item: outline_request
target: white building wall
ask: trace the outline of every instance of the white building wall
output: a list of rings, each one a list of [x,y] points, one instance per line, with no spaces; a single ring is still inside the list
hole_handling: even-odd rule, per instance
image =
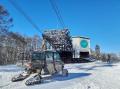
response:
[[[72,37],[72,40],[73,48],[75,51],[75,56],[74,54],[75,58],[80,58],[80,52],[89,52],[90,55],[90,39],[85,37],[81,37],[79,36],[77,37]],[[83,41],[83,39],[86,43],[87,41],[87,46],[86,47],[82,47],[81,45],[81,41]]]

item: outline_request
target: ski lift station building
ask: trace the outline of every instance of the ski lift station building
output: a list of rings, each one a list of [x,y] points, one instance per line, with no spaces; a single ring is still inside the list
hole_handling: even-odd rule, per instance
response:
[[[89,58],[90,54],[90,38],[86,37],[78,36],[69,36],[69,31],[67,30],[47,30],[49,31],[45,31],[44,34],[44,38],[45,38],[49,41],[47,44],[46,42],[46,49],[49,50],[57,50],[59,52],[63,62],[68,63],[77,61],[77,58],[79,62],[80,61],[84,60],[84,58]],[[54,45],[54,49],[49,43],[50,42],[53,45]],[[51,40],[48,39],[50,38]]]
[[[90,38],[86,37],[79,36],[75,36],[73,37],[72,38],[72,43],[74,52],[73,53],[73,58],[77,58],[77,59],[81,58],[85,58],[89,57],[90,53]]]

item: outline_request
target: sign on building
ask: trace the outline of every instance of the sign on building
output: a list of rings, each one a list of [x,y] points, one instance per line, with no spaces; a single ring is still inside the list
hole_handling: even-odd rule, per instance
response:
[[[72,37],[72,42],[74,51],[73,56],[73,58],[88,57],[90,53],[90,38],[78,36],[74,37]]]

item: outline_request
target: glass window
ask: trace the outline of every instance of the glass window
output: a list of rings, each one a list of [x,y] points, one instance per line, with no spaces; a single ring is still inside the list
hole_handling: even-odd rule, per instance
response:
[[[46,60],[53,60],[53,53],[51,52],[47,52],[46,55]]]
[[[44,54],[45,53],[33,53],[32,56],[32,60],[44,60],[45,59]]]
[[[59,53],[54,53],[54,59],[56,60],[60,60],[60,56]]]

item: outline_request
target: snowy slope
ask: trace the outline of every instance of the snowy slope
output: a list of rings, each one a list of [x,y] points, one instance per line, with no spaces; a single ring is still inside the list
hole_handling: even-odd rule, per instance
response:
[[[24,83],[26,80],[19,82],[13,83],[10,81],[12,76],[13,76],[21,72],[23,69],[18,67],[14,65],[2,66],[0,66],[0,89],[120,89],[120,76],[120,63],[113,64],[109,64],[100,62],[92,62],[94,63],[89,63],[73,64],[69,64],[65,65],[65,68],[69,70],[69,75],[68,77],[64,77],[58,76],[48,80],[47,80],[43,82],[45,83],[32,86],[26,86]]]

